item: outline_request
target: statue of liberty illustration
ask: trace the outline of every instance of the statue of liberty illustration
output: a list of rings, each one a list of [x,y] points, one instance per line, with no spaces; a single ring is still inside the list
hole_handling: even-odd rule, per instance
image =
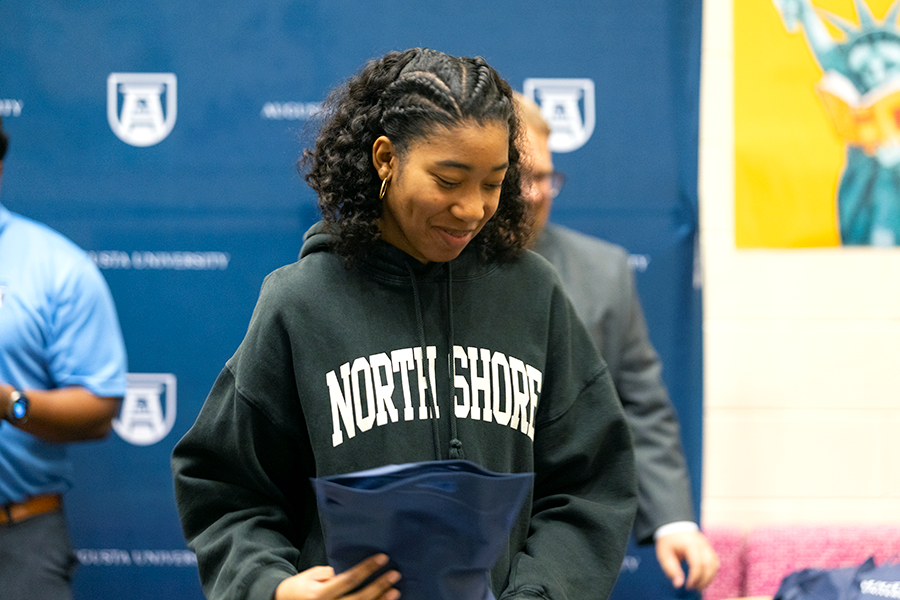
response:
[[[837,194],[837,212],[842,245],[900,246],[900,31],[897,24],[900,0],[894,0],[881,21],[877,20],[864,0],[853,0],[859,24],[854,24],[813,5],[811,0],[773,0],[789,33],[801,28],[809,47],[824,75],[815,88],[837,133],[846,145],[846,158]],[[823,19],[843,33],[839,40],[832,36]]]

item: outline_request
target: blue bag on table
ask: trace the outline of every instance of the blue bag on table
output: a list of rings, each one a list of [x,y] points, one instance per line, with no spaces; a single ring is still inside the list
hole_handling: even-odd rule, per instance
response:
[[[773,600],[867,600],[900,599],[900,563],[886,562],[879,566],[875,565],[874,557],[870,557],[859,566],[829,569],[808,568],[790,574],[784,578]]]
[[[329,563],[339,574],[375,553],[386,553],[391,559],[386,569],[397,569],[403,577],[396,586],[404,600],[495,600],[491,588],[490,570],[507,544],[509,532],[533,483],[534,473],[501,474],[492,472],[466,460],[446,460],[393,465],[347,474],[313,479]]]

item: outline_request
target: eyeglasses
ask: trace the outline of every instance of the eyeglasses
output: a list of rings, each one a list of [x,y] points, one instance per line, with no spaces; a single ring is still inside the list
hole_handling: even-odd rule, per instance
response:
[[[565,183],[566,177],[563,173],[556,171],[536,174],[534,173],[527,173],[523,180],[528,184],[536,186],[542,186],[549,182],[551,197],[555,198],[559,194]]]

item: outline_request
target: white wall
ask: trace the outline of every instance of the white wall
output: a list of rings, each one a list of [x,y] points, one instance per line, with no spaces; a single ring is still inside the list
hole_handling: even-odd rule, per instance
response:
[[[791,250],[736,250],[734,239],[734,162],[732,0],[704,0],[700,149],[700,223],[704,284],[705,424],[702,523],[744,526],[779,523],[900,523],[900,249],[846,248]]]

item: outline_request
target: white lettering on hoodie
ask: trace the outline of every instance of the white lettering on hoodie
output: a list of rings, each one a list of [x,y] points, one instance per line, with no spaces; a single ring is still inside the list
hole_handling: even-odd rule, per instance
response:
[[[400,421],[400,405],[404,421],[427,420],[429,416],[427,389],[436,397],[435,372],[436,346],[426,346],[427,378],[420,347],[393,350],[390,354],[380,353],[358,358],[339,366],[340,379],[333,369],[325,377],[329,394],[333,426],[332,443],[335,447],[345,442],[344,433],[349,438],[355,437],[357,429],[361,432]],[[453,346],[454,380],[454,413],[457,419],[469,419],[495,423],[517,430],[534,440],[534,420],[542,384],[542,372],[517,358],[482,348]],[[434,406],[435,418],[440,419],[439,406]],[[414,389],[418,400],[418,411],[415,410]],[[416,385],[410,386],[411,373],[415,378]]]

